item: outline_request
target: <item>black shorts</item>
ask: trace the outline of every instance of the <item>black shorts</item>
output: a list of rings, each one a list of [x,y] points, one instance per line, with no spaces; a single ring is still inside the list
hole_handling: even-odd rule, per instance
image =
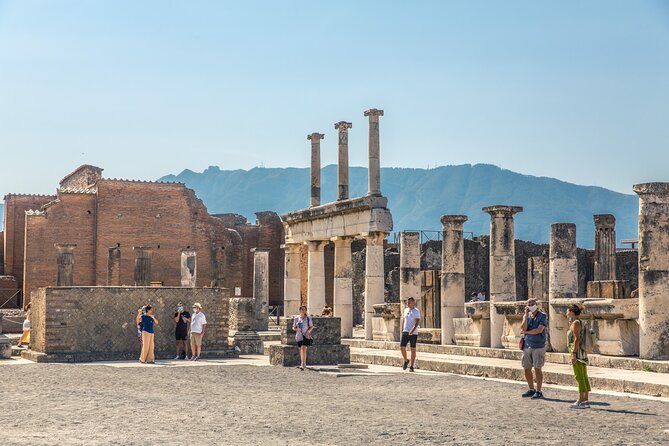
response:
[[[299,341],[297,341],[297,346],[300,347],[304,346],[307,347],[312,345],[313,343],[313,339],[309,339],[305,338],[303,340]]]
[[[188,332],[186,331],[182,332],[178,331],[175,333],[175,337],[177,341],[187,341],[188,339]]]
[[[416,348],[417,340],[418,336],[417,334],[411,335],[410,336],[408,332],[402,332],[401,342],[400,343],[401,347],[406,347],[410,342],[410,347],[412,348]]]

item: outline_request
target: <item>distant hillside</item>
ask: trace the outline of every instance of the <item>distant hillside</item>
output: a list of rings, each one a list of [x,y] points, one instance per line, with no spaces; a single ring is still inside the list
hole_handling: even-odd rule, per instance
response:
[[[525,208],[524,212],[516,216],[516,238],[541,243],[548,243],[550,224],[556,222],[573,222],[577,224],[577,236],[579,247],[592,247],[594,243],[594,229],[592,215],[598,213],[611,213],[616,216],[618,240],[637,237],[638,200],[636,196],[618,193],[599,187],[581,186],[549,178],[524,175],[490,165],[471,165],[447,166],[432,169],[382,168],[382,192],[388,197],[396,231],[408,229],[425,230],[440,230],[439,217],[444,214],[464,214],[470,216],[464,230],[480,234],[489,233],[489,216],[481,212],[482,207],[497,204],[519,205]],[[221,170],[217,167],[210,167],[200,174],[186,169],[178,175],[168,175],[159,180],[183,182],[201,197],[211,213],[237,212],[254,221],[254,211],[271,210],[282,213],[307,207],[309,200],[309,168],[254,168],[250,170]],[[334,201],[336,197],[336,165],[328,165],[322,171],[322,203]],[[367,192],[367,169],[353,166],[350,170],[351,197],[363,195]]]

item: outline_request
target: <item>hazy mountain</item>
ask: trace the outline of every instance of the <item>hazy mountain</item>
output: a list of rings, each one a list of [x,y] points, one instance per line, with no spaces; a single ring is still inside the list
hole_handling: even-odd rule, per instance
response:
[[[437,230],[441,228],[439,217],[444,214],[464,214],[470,216],[464,230],[478,234],[489,233],[489,216],[481,212],[482,207],[497,204],[524,206],[524,212],[516,216],[516,238],[544,243],[548,242],[550,224],[556,222],[573,222],[577,224],[577,237],[579,246],[592,248],[594,237],[593,213],[613,213],[617,219],[617,239],[637,239],[637,224],[638,202],[636,195],[622,194],[599,187],[581,186],[550,178],[524,175],[490,165],[471,165],[447,166],[432,169],[382,168],[382,192],[388,197],[396,231],[411,229],[418,230]],[[309,168],[254,168],[250,170],[222,170],[217,167],[210,167],[200,174],[186,169],[178,175],[168,175],[159,180],[183,182],[201,197],[211,213],[239,213],[254,221],[254,211],[271,210],[282,213],[307,207],[309,200]],[[336,198],[336,165],[329,165],[322,169],[322,203],[328,203]],[[353,166],[350,170],[351,197],[363,195],[367,192],[367,169]]]

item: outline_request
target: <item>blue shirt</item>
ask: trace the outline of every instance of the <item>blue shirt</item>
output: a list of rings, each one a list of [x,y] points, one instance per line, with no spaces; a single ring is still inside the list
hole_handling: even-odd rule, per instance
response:
[[[539,334],[524,334],[526,347],[537,348],[541,348],[545,347],[546,341],[546,336],[547,316],[545,312],[539,311],[534,318],[531,313],[528,317],[527,327],[527,331],[535,329],[542,325],[544,326],[544,331]]]
[[[154,321],[152,317],[148,315],[142,315],[141,319],[141,323],[142,331],[144,331],[148,333],[154,333]]]

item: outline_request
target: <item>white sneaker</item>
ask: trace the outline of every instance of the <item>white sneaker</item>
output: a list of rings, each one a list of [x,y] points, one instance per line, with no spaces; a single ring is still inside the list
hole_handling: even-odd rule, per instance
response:
[[[590,407],[589,401],[583,401],[582,403],[581,401],[581,405],[583,409],[589,409]]]
[[[177,356],[173,359],[175,360],[179,360],[180,358],[180,356],[179,355],[175,355]]]
[[[184,358],[184,360],[189,360],[190,358],[187,354]]]
[[[579,401],[576,402],[571,404],[570,407],[572,409],[584,409],[589,408],[589,405],[584,405],[584,403]]]

